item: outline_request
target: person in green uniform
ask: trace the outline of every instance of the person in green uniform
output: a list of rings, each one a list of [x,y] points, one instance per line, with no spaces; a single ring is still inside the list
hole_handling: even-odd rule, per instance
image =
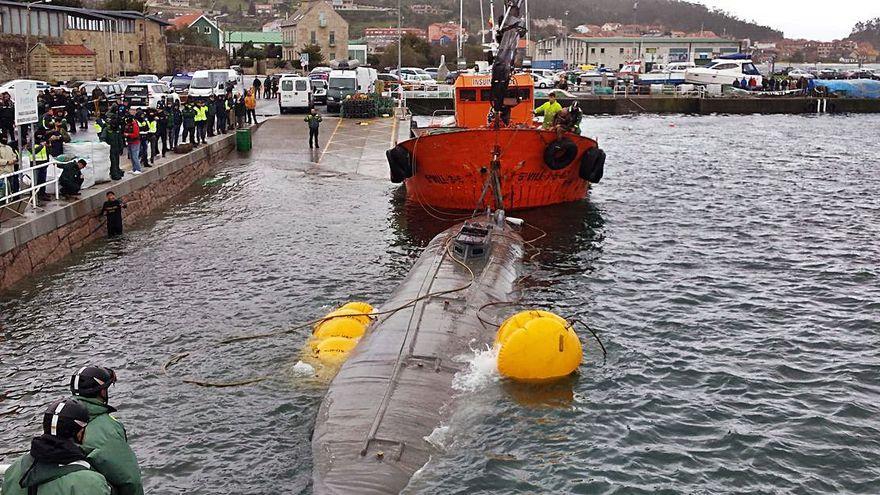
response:
[[[196,125],[195,123],[196,111],[191,102],[187,102],[181,113],[181,118],[183,129],[182,143],[187,143],[187,136],[189,136],[189,143],[193,145],[194,147],[198,145],[198,141],[195,136],[195,131]]]
[[[87,164],[85,160],[81,159],[75,162],[57,163],[56,167],[62,170],[58,180],[60,194],[66,197],[72,197],[79,196],[84,180],[82,173]]]
[[[111,495],[111,489],[104,476],[91,468],[85,453],[80,445],[83,441],[89,415],[85,407],[76,400],[68,398],[56,401],[49,405],[43,417],[43,434],[32,439],[29,452],[14,462],[6,471],[3,477],[2,495]]]
[[[562,109],[562,107],[557,101],[555,92],[550,92],[548,96],[549,100],[534,110],[535,115],[543,115],[542,130],[549,130],[553,128],[554,115]]]
[[[103,127],[100,139],[110,145],[110,176],[112,180],[121,180],[125,173],[120,169],[120,156],[125,146],[119,119],[113,116]]]
[[[82,446],[88,456],[88,460],[94,468],[104,476],[112,487],[114,495],[144,495],[140,469],[136,456],[128,444],[126,431],[123,425],[110,414],[117,410],[108,404],[108,389],[116,380],[116,375],[111,369],[95,366],[85,366],[71,376],[70,388],[74,398],[86,407],[90,419],[85,432],[85,439]]]
[[[322,121],[322,116],[318,114],[316,109],[312,108],[309,115],[304,118],[304,121],[308,124],[309,132],[309,147],[313,149],[313,140],[314,142],[314,148],[319,148],[318,141],[319,128]]]

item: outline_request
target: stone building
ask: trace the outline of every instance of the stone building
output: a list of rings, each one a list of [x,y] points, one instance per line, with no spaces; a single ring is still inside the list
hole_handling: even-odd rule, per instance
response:
[[[42,43],[38,43],[29,52],[31,77],[42,80],[51,81],[92,80],[96,78],[96,53],[82,45],[49,45]]]
[[[317,45],[321,48],[321,52],[326,60],[340,59],[345,60],[348,56],[348,22],[336,12],[331,4],[324,0],[303,0],[299,9],[282,23],[283,53],[284,59],[294,61],[299,59],[299,54],[306,45]]]
[[[96,76],[111,76],[136,73],[162,73],[167,70],[166,41],[164,30],[168,23],[162,20],[139,12],[125,11],[109,11],[40,4],[32,5],[28,11],[27,4],[0,0],[0,33],[12,35],[30,37],[31,46],[38,41],[50,39],[59,40],[48,44],[83,45],[95,53]]]
[[[467,36],[463,28],[458,24],[451,21],[444,23],[434,23],[429,25],[427,31],[427,36],[429,43],[444,46],[452,45],[458,42],[459,35],[463,41],[467,41]]]

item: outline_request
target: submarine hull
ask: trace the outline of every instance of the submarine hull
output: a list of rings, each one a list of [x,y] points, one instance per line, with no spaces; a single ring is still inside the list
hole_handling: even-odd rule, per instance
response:
[[[515,281],[520,271],[524,245],[520,235],[505,225],[496,225],[487,217],[481,223],[491,225],[489,253],[483,258],[466,262],[472,273],[452,258],[449,245],[462,226],[453,227],[434,238],[416,262],[408,275],[380,311],[397,308],[415,299],[445,291],[454,292],[427,297],[411,306],[379,319],[372,325],[333,380],[319,409],[312,441],[313,459],[313,486],[315,494],[397,494],[406,486],[414,473],[426,464],[434,448],[425,439],[441,424],[450,410],[454,397],[452,382],[454,375],[468,366],[459,358],[493,341],[495,329],[480,324],[477,313],[486,321],[498,321],[499,317],[491,303],[515,299]],[[466,289],[453,291],[470,283]]]

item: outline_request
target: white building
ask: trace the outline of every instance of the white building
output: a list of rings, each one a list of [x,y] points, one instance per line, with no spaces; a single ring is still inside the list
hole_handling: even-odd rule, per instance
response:
[[[713,38],[633,37],[612,37],[604,38],[570,36],[566,38],[552,37],[537,42],[535,60],[562,60],[567,66],[590,65],[619,69],[628,62],[638,60],[653,64],[666,64],[672,62],[693,62],[699,65],[706,64],[718,55],[741,52],[741,43],[736,40]]]

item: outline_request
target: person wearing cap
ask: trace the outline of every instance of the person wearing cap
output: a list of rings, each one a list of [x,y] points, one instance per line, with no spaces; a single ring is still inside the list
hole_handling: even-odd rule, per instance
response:
[[[203,101],[200,100],[196,102],[195,114],[194,118],[196,130],[196,142],[204,144],[206,143],[206,133],[207,113],[207,109]]]
[[[543,115],[542,130],[548,130],[552,129],[555,114],[561,110],[562,110],[562,106],[557,101],[555,92],[551,91],[548,96],[548,101],[535,109],[534,114],[537,115]]]
[[[88,411],[89,420],[82,449],[88,454],[88,460],[97,471],[104,475],[113,489],[114,495],[144,495],[140,469],[136,456],[128,444],[127,434],[123,425],[110,414],[117,410],[108,404],[108,388],[116,382],[116,375],[111,369],[97,366],[85,366],[71,376],[70,387],[73,398],[79,401]]]
[[[32,439],[29,452],[15,461],[6,471],[3,477],[2,490],[3,495],[111,495],[111,489],[104,476],[92,468],[81,445],[84,440],[85,432],[89,419],[89,414],[85,407],[76,400],[68,398],[56,401],[50,404],[43,416],[43,434]]]

